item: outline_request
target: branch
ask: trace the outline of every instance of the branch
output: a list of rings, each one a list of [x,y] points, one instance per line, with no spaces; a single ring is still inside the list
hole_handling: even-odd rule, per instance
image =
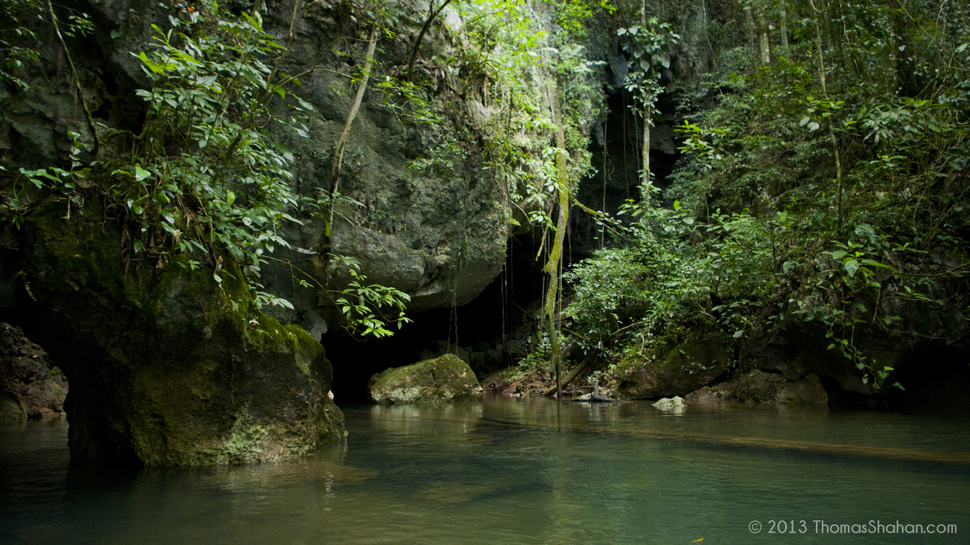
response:
[[[407,70],[404,79],[406,80],[410,80],[417,58],[417,54],[421,43],[425,35],[433,22],[440,13],[452,0],[445,0],[443,4],[436,10],[432,12],[433,4],[429,2],[429,16],[416,39],[409,58]]]

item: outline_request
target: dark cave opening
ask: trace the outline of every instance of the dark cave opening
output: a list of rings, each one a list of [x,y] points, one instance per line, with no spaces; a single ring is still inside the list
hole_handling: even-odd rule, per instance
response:
[[[920,343],[898,364],[898,369],[890,379],[891,383],[898,382],[903,389],[888,387],[886,394],[887,403],[890,408],[912,411],[930,410],[931,411],[965,410],[970,409],[970,362],[966,348],[945,344],[939,341]]]
[[[335,397],[338,403],[365,403],[369,400],[367,386],[371,376],[392,367],[408,365],[447,352],[464,351],[472,356],[468,362],[479,377],[515,363],[515,355],[508,345],[512,339],[521,339],[531,333],[534,314],[538,312],[537,302],[541,297],[543,286],[542,263],[535,260],[538,247],[529,234],[510,238],[504,270],[471,302],[460,307],[435,309],[408,316],[414,321],[389,338],[361,340],[352,338],[336,329],[322,339],[333,368]]]
[[[630,107],[633,102],[629,92],[623,88],[606,90],[607,117],[594,128],[589,150],[592,154],[591,162],[594,172],[582,181],[575,197],[587,207],[615,216],[625,202],[640,199],[640,184],[642,120]],[[665,93],[658,97],[657,108],[659,112],[651,132],[651,144],[650,159],[653,184],[663,190],[670,186],[669,178],[680,155],[674,129],[677,119],[675,97]],[[571,215],[569,245],[567,259],[574,262],[590,256],[593,250],[609,245],[610,235],[594,218],[574,207]]]

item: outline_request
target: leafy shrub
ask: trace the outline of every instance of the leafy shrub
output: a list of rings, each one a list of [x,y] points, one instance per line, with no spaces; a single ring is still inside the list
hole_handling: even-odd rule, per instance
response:
[[[220,280],[222,253],[239,264],[250,282],[257,287],[262,259],[277,247],[288,246],[280,231],[283,223],[298,221],[291,215],[299,201],[291,185],[294,158],[273,131],[286,131],[305,138],[305,114],[311,107],[294,95],[287,95],[286,86],[299,82],[271,67],[285,48],[264,31],[259,14],[231,16],[203,4],[202,9],[169,18],[171,29],[167,31],[153,25],[156,32],[151,52],[137,54],[153,87],[136,93],[148,103],[147,118],[140,135],[115,133],[106,189],[117,207],[134,222],[137,230],[131,237],[135,254],[144,254],[164,264],[173,253],[183,253],[214,265],[215,280]],[[271,104],[271,99],[287,100],[291,114],[279,115],[280,106]],[[266,300],[289,306],[284,300],[273,298]]]

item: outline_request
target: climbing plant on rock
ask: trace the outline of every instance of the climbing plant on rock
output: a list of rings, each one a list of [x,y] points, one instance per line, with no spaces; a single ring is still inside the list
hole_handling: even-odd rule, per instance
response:
[[[679,41],[679,36],[673,33],[669,24],[660,22],[655,16],[647,20],[643,14],[641,24],[618,29],[616,34],[624,40],[623,48],[629,56],[630,70],[624,82],[625,87],[634,97],[639,105],[643,123],[641,190],[643,199],[649,198],[650,174],[650,129],[653,125],[653,116],[656,112],[656,104],[662,89],[660,85],[661,69],[670,67],[669,47]]]

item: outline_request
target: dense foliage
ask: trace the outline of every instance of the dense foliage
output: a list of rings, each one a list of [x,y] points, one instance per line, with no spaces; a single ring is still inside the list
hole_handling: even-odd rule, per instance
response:
[[[53,193],[64,197],[69,219],[72,206],[81,206],[87,197],[104,200],[108,218],[122,222],[127,262],[146,261],[159,268],[172,264],[190,268],[209,267],[216,282],[231,271],[240,269],[258,305],[293,307],[289,301],[262,290],[260,270],[278,247],[290,247],[282,232],[285,223],[298,223],[297,210],[319,208],[321,202],[297,195],[294,185],[295,158],[284,143],[289,138],[307,138],[306,120],[313,107],[291,92],[301,81],[281,68],[288,48],[264,30],[259,7],[249,12],[220,8],[217,2],[202,2],[189,7],[176,3],[165,21],[154,25],[149,51],[134,52],[150,85],[135,94],[145,102],[145,118],[137,134],[107,126],[91,127],[94,160],[83,161],[84,146],[76,132],[69,170],[56,166],[32,170],[20,168],[2,207],[6,217],[17,226],[35,203]],[[403,311],[409,296],[391,287],[364,284],[365,276],[356,274],[354,283],[337,295],[349,331],[378,336],[390,335],[385,322],[406,323]],[[51,6],[45,15],[42,4],[26,0],[5,8],[21,25],[3,34],[37,38],[28,24],[61,23]],[[30,86],[17,77],[28,61],[38,61],[37,49],[18,47],[5,50],[7,61],[2,76],[27,93]],[[70,15],[69,34],[90,28],[85,19]],[[296,2],[290,32],[291,38],[301,3]],[[392,309],[386,318],[380,311],[381,307]],[[40,47],[26,39],[21,43]]]
[[[832,350],[838,350],[859,369],[864,382],[874,381],[877,388],[892,380],[892,369],[869,357],[855,341],[863,329],[887,332],[909,326],[897,311],[908,303],[941,304],[954,293],[947,282],[966,274],[969,262],[966,206],[970,184],[970,115],[967,108],[970,88],[970,11],[965,4],[919,0],[863,2],[789,1],[782,3],[756,1],[736,5],[740,28],[752,17],[767,20],[771,25],[752,24],[749,42],[723,53],[699,92],[682,97],[682,158],[663,197],[673,211],[634,204],[635,220],[621,233],[619,247],[606,250],[572,271],[576,302],[568,309],[577,338],[607,355],[651,348],[653,340],[700,323],[714,324],[738,339],[751,327],[765,328],[785,318],[821,322]],[[758,35],[758,29],[786,28],[787,34]]]

